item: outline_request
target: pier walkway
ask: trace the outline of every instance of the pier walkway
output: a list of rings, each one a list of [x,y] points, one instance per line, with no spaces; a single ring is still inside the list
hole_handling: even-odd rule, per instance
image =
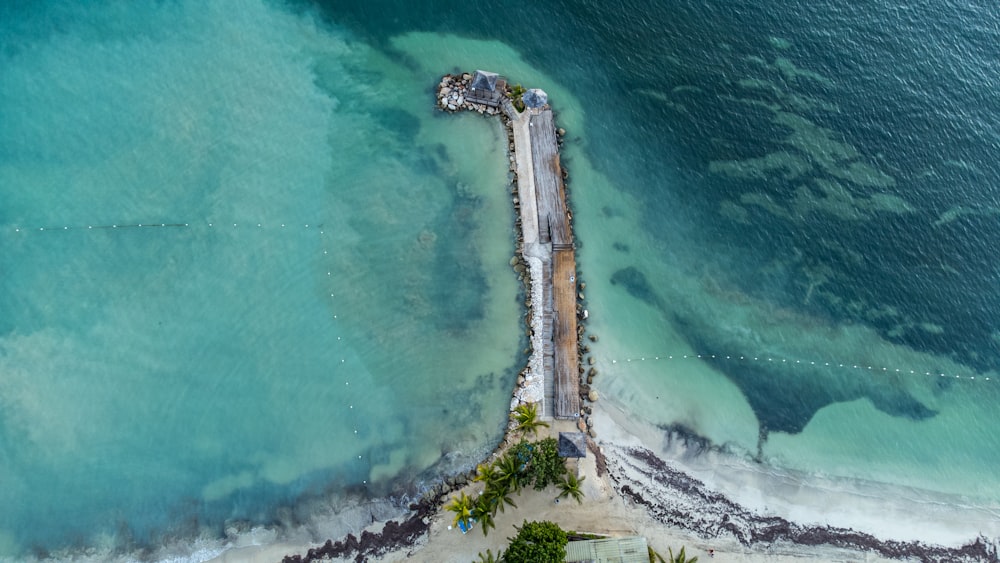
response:
[[[530,264],[532,258],[540,261],[542,296],[532,295],[533,306],[542,308],[542,326],[533,329],[541,330],[544,398],[541,413],[543,418],[573,419],[580,414],[578,338],[576,309],[577,297],[575,251],[559,156],[557,138],[551,109],[547,107],[518,113],[505,105],[504,109],[510,119],[513,131],[524,257]],[[531,275],[538,275],[533,267]]]

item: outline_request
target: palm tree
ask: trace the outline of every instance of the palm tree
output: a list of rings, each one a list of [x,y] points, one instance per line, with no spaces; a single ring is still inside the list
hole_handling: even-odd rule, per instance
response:
[[[649,559],[649,563],[667,563],[660,554],[654,550],[651,546],[647,546]]]
[[[509,490],[506,483],[496,482],[488,487],[484,493],[483,498],[487,499],[494,514],[498,508],[502,514],[505,510],[504,504],[508,504],[516,509],[517,506],[509,495]]]
[[[477,482],[483,482],[487,489],[488,490],[500,477],[495,464],[486,464],[485,463],[477,465],[477,473],[473,480]]]
[[[557,497],[557,499],[569,496],[573,497],[578,503],[582,504],[582,499],[584,495],[580,487],[581,483],[585,480],[586,477],[582,477],[578,478],[574,473],[568,473],[558,485],[562,492]]]
[[[491,505],[492,503],[486,496],[481,496],[478,500],[473,508],[472,513],[473,518],[481,524],[484,536],[488,535],[489,528],[495,528],[495,522],[493,516],[495,512]]]
[[[503,456],[498,464],[499,479],[498,482],[503,484],[506,491],[519,492],[522,485],[520,473],[521,473],[521,461],[514,455],[508,453]]]
[[[462,490],[459,497],[453,496],[451,502],[444,508],[456,514],[454,520],[453,525],[458,526],[461,521],[468,528],[470,520],[473,516],[474,502],[472,498],[467,496]]]
[[[538,429],[544,427],[550,427],[547,423],[542,421],[538,418],[537,407],[537,403],[526,403],[518,406],[512,415],[517,424],[516,431],[520,431],[526,433],[531,433],[537,435]]]
[[[522,99],[522,97],[525,92],[525,88],[519,84],[514,85],[516,86],[511,87],[511,91],[510,95],[512,102],[514,106],[519,112],[523,112],[525,108]]]
[[[686,558],[685,551],[685,547],[682,547],[677,556],[673,555],[672,548],[668,548],[669,563],[696,563],[699,557],[694,557],[690,559]]]
[[[503,550],[499,551],[496,556],[493,555],[490,549],[488,549],[485,555],[481,552],[478,554],[479,558],[478,562],[473,563],[503,563]]]

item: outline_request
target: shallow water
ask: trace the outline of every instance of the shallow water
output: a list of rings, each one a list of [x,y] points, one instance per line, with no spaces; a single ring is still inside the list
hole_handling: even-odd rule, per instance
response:
[[[514,243],[501,127],[495,122],[466,116],[448,119],[428,110],[424,77],[361,44],[349,45],[347,34],[271,6],[179,3],[104,11],[52,5],[44,18],[66,23],[48,35],[8,36],[3,74],[0,184],[3,188],[0,396],[2,534],[7,553],[91,543],[154,542],[161,535],[218,529],[224,521],[273,522],[276,508],[354,488],[379,497],[448,456],[447,470],[471,463],[499,437],[505,418],[503,406],[522,357],[517,280],[507,265]]]
[[[898,484],[940,494],[980,515],[1000,507],[996,428],[998,421],[996,250],[996,64],[994,15],[971,7],[879,3],[868,11],[824,3],[770,7],[692,2],[661,8],[579,2],[523,6],[517,17],[497,18],[480,5],[441,2],[438,11],[388,1],[351,4],[119,4],[88,9],[52,2],[4,8],[0,78],[0,290],[0,470],[4,484],[0,535],[8,553],[30,547],[153,540],[163,531],[214,533],[227,519],[273,522],[277,508],[320,497],[333,504],[354,486],[380,496],[442,459],[457,468],[491,447],[499,434],[515,372],[524,361],[519,289],[507,263],[514,244],[502,132],[495,121],[435,113],[431,89],[440,73],[486,67],[548,92],[568,140],[565,150],[578,243],[601,392],[653,424],[682,426],[738,460],[779,471]]]

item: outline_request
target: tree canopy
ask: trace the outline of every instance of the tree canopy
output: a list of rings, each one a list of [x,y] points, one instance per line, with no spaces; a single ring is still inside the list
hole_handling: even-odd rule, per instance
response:
[[[504,560],[508,563],[561,563],[566,558],[566,551],[565,547],[568,541],[566,533],[556,524],[548,521],[524,521],[517,534],[514,538],[510,538],[510,543],[504,556]]]

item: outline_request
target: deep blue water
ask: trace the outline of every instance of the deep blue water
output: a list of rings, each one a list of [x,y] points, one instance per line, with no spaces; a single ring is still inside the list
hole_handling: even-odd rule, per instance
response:
[[[791,129],[773,122],[773,111],[744,101],[768,103],[808,120],[833,140],[857,149],[857,157],[839,159],[838,168],[859,161],[894,179],[883,189],[847,181],[843,187],[857,198],[877,192],[898,196],[912,209],[902,215],[874,212],[853,220],[816,211],[788,220],[751,206],[746,223],[714,222],[716,229],[692,226],[704,261],[718,261],[744,289],[793,304],[802,302],[806,290],[800,279],[806,269],[831,268],[827,299],[809,299],[809,309],[837,320],[871,323],[899,342],[948,355],[984,370],[996,366],[1000,349],[996,337],[997,190],[1000,171],[994,157],[1000,137],[998,15],[990,6],[957,2],[676,2],[654,7],[638,2],[566,2],[525,4],[507,18],[475,3],[443,2],[430,9],[399,2],[323,3],[331,19],[359,30],[377,42],[405,30],[451,31],[474,37],[496,38],[514,45],[531,62],[581,95],[590,129],[589,154],[601,170],[614,174],[623,169],[638,180],[621,186],[648,203],[647,228],[656,234],[663,215],[677,216],[678,205],[694,226],[716,217],[721,201],[736,201],[743,192],[760,191],[781,205],[794,198],[797,187],[833,177],[830,170],[815,169],[791,179],[774,172],[736,180],[708,172],[712,161],[751,159],[781,149]],[[951,223],[935,225],[943,213],[956,208],[970,211]],[[930,323],[944,327],[942,334],[896,327]],[[673,220],[662,238],[688,237]],[[783,262],[783,274],[764,273],[761,264]],[[795,76],[781,70],[780,59],[806,72]],[[639,94],[639,90],[664,93],[672,104]],[[767,89],[745,87],[744,79],[767,80]],[[808,150],[794,151],[809,160]],[[889,306],[895,314],[878,313]]]

